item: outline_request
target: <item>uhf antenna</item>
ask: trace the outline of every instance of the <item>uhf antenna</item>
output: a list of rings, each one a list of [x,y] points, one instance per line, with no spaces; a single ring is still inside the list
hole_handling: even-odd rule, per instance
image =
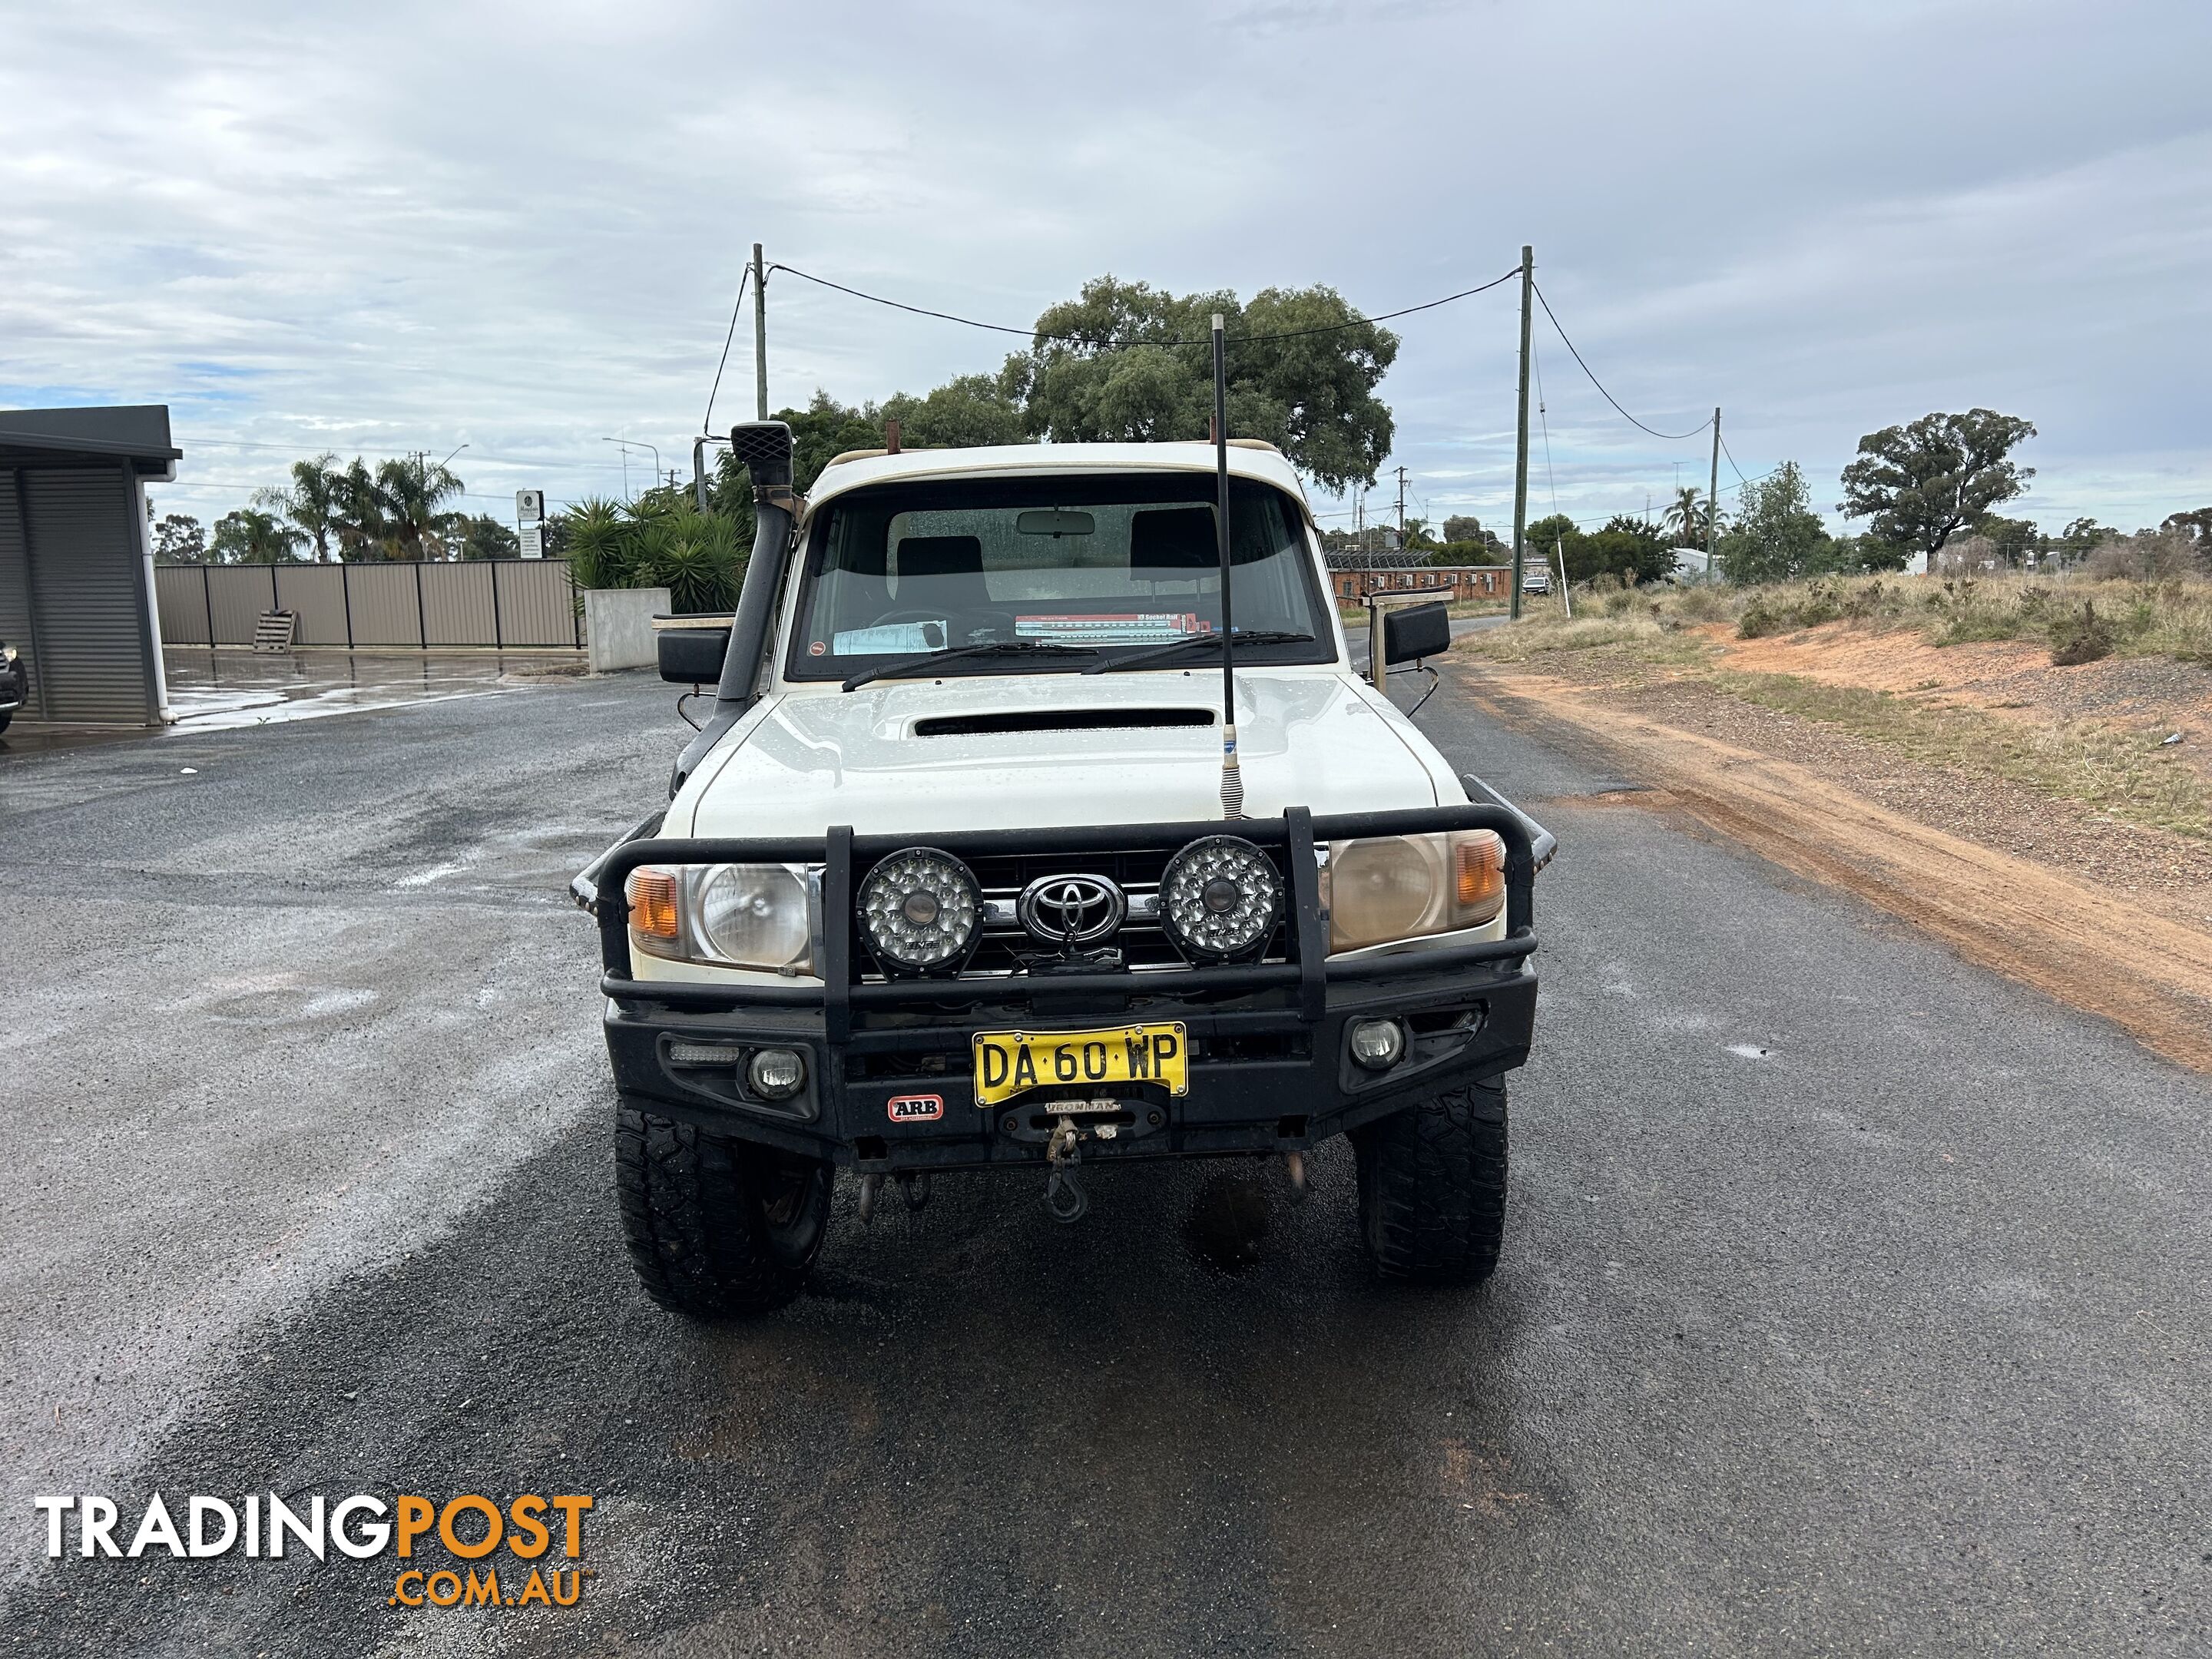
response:
[[[1236,820],[1243,817],[1243,792],[1238,761],[1233,661],[1233,623],[1231,602],[1231,546],[1230,529],[1230,489],[1227,450],[1225,358],[1223,315],[1215,313],[1211,319],[1214,401],[1213,422],[1217,465],[1217,532],[1221,589],[1223,691],[1223,753],[1221,798],[1224,820]]]

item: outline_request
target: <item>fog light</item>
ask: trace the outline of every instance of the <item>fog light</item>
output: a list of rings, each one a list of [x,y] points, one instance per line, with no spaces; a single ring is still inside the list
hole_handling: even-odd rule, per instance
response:
[[[805,1074],[804,1058],[798,1051],[782,1048],[771,1048],[757,1051],[748,1066],[746,1077],[752,1090],[764,1099],[784,1099],[798,1093],[804,1085]]]
[[[1349,1041],[1353,1060],[1365,1069],[1380,1072],[1392,1068],[1403,1056],[1405,1043],[1403,1030],[1395,1020],[1370,1019],[1357,1022],[1351,1027]]]

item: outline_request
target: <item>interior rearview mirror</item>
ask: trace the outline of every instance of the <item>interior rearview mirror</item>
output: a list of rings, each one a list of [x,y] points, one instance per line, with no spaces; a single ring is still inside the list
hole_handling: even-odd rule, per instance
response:
[[[731,635],[730,629],[665,629],[657,634],[658,665],[661,679],[672,684],[708,685],[720,684]]]
[[[1437,601],[1387,611],[1382,619],[1384,661],[1387,665],[1447,653],[1450,646],[1449,609],[1445,602]]]
[[[1094,533],[1095,525],[1093,515],[1086,512],[1054,509],[1024,511],[1017,518],[1017,530],[1021,534],[1042,536],[1088,536]]]

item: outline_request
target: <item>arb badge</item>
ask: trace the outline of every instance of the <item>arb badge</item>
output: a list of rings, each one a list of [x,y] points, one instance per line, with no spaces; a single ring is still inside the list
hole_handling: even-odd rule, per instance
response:
[[[940,1120],[944,1115],[944,1102],[942,1097],[935,1094],[921,1094],[890,1097],[887,1103],[887,1115],[892,1122],[913,1122]]]

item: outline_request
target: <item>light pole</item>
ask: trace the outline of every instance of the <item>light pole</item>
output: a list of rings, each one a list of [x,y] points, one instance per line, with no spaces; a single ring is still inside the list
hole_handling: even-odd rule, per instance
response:
[[[422,495],[425,517],[423,530],[427,532],[428,514],[428,495],[427,475],[427,452],[418,451],[418,487]],[[471,446],[465,441],[455,447],[440,464],[441,472],[454,457]]]
[[[657,447],[641,441],[629,441],[616,438],[603,438],[601,441],[606,441],[616,445],[623,450],[623,462],[625,499],[629,500],[627,465],[628,454],[630,448],[640,447],[647,449],[653,456],[653,476],[658,478],[660,470]]]

